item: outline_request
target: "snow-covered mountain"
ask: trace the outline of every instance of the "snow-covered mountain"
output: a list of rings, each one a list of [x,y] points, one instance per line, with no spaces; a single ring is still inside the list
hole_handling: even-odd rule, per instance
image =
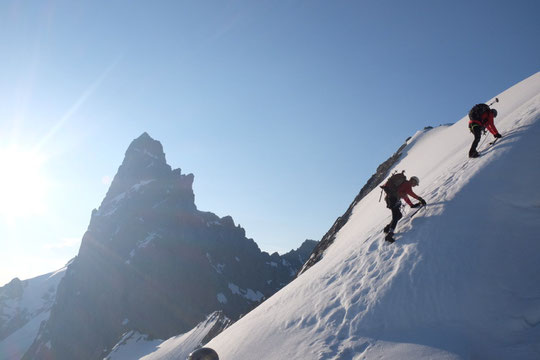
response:
[[[131,331],[125,334],[118,344],[114,346],[109,356],[104,360],[131,360],[135,359],[154,360],[169,360],[186,359],[191,352],[203,345],[230,325],[231,321],[220,312],[215,312],[189,332],[171,338],[165,341],[158,339],[150,339],[146,336],[135,331]]]
[[[353,205],[347,220],[338,226],[333,241],[314,264],[291,283],[207,344],[226,359],[540,359],[540,193],[538,186],[540,175],[540,72],[498,95],[496,126],[504,137],[491,147],[488,143],[494,139],[489,134],[480,146],[482,157],[469,160],[468,152],[472,139],[467,127],[468,118],[464,117],[453,125],[420,131],[407,141],[398,160],[390,170],[405,170],[408,176],[417,175],[421,180],[415,192],[427,200],[428,205],[413,218],[405,216],[398,225],[395,244],[385,243],[382,229],[390,221],[390,212],[379,199],[379,189],[374,189]]]
[[[68,267],[60,284],[50,317],[25,355],[24,359],[103,359],[129,333],[152,339],[165,339],[188,333],[205,321],[210,314],[219,310],[229,319],[236,320],[292,280],[312,251],[316,242],[307,239],[298,249],[284,255],[263,253],[253,240],[246,238],[244,229],[236,225],[230,216],[220,217],[212,213],[198,210],[195,204],[192,186],[194,179],[193,174],[183,175],[180,169],[173,170],[166,162],[161,144],[145,133],[130,144],[120,167],[99,209],[93,211],[88,229],[83,238],[78,256]]]
[[[57,271],[34,278],[22,281],[17,278],[13,279],[11,282],[0,288],[0,359],[20,359],[28,349],[34,340],[39,330],[41,323],[49,318],[51,308],[55,299],[58,284],[64,275],[66,268],[63,268]]]

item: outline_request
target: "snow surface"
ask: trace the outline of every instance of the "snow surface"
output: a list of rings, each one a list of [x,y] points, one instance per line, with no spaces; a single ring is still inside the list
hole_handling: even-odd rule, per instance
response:
[[[226,265],[224,264],[219,263],[216,265],[213,264],[212,258],[210,254],[206,252],[206,256],[211,266],[217,273],[222,274],[223,274],[223,270],[224,270]]]
[[[127,332],[119,343],[115,346],[111,352],[104,360],[131,360],[135,359],[148,360],[169,360],[186,359],[191,352],[202,345],[201,343],[212,328],[220,319],[217,312],[208,316],[206,320],[202,322],[196,327],[187,333],[173,337],[165,341],[157,339],[152,341],[147,336],[134,331]]]
[[[135,331],[128,331],[122,338],[118,344],[113,347],[110,355],[104,359],[107,360],[123,360],[140,359],[146,355],[154,352],[163,341],[159,339],[150,340],[148,336]]]
[[[32,318],[30,321],[6,338],[0,342],[0,359],[8,359],[12,360],[21,359],[25,352],[29,349],[36,337],[40,328],[42,322],[48,320],[51,311],[45,311]]]
[[[149,149],[144,148],[141,152],[141,149],[134,149],[134,151],[139,152],[143,154],[147,155],[147,156],[157,160],[160,160],[161,158],[160,156],[149,151],[147,150]],[[153,162],[147,166],[148,167],[153,164]]]
[[[226,296],[222,293],[218,293],[217,295],[217,299],[220,303],[225,304],[229,301],[227,300]]]
[[[96,213],[96,216],[106,217],[111,215],[115,213],[118,208],[118,204],[123,200],[130,197],[134,192],[140,192],[141,188],[151,183],[157,179],[150,179],[148,180],[144,180],[132,186],[126,191],[121,193],[104,203],[102,205]]]
[[[470,160],[467,155],[473,139],[467,128],[468,118],[464,117],[453,125],[419,132],[410,139],[401,161],[393,168],[420,177],[420,184],[414,191],[430,204],[411,219],[406,217],[398,224],[396,244],[385,243],[381,230],[390,220],[390,212],[380,200],[378,187],[356,205],[349,221],[340,231],[320,262],[207,344],[216,350],[222,359],[467,359],[540,359],[540,199],[540,72],[498,95],[500,103],[493,105],[499,111],[495,123],[503,137],[492,147],[487,147],[491,134],[479,147],[484,156]]]
[[[13,360],[21,358],[31,345],[37,335],[42,322],[48,320],[50,313],[50,309],[55,299],[57,286],[65,274],[67,266],[59,270],[31,279],[23,281],[23,293],[21,297],[16,299],[11,299],[5,303],[2,314],[4,319],[20,314],[26,314],[27,322],[21,327],[0,342],[0,359],[8,359]]]
[[[236,285],[237,284],[229,283],[228,286],[232,294],[239,295],[251,301],[257,302],[263,299],[264,298],[264,294],[263,294],[259,291],[255,291],[249,288],[247,289],[243,289]]]
[[[137,249],[142,249],[148,246],[154,239],[162,237],[156,232],[150,232],[152,233],[148,233],[147,237],[143,240],[138,242],[136,247],[130,252],[130,259],[129,259],[125,261],[126,265],[131,263],[131,259],[136,255]]]

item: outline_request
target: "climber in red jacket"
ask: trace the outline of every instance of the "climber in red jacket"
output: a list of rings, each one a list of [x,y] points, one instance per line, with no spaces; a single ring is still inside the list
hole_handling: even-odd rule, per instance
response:
[[[401,198],[412,208],[415,208],[426,205],[426,201],[415,193],[412,189],[413,186],[419,186],[419,178],[413,175],[409,180],[404,180],[406,179],[402,172],[390,177],[386,184],[382,186],[386,193],[385,199],[386,205],[392,212],[392,221],[382,230],[386,233],[385,240],[389,242],[394,243],[393,234],[398,221],[402,218],[401,207]],[[410,196],[420,201],[414,205],[409,198]],[[393,182],[394,184],[401,183],[396,187],[392,186]]]
[[[469,153],[469,158],[475,158],[479,156],[479,154],[476,149],[479,142],[482,134],[486,129],[497,139],[502,137],[498,131],[494,124],[494,119],[497,115],[497,111],[494,109],[490,109],[489,105],[483,104],[477,104],[470,110],[469,115],[469,130],[474,134],[474,139],[471,147]]]
[[[419,186],[419,179],[414,175],[409,181],[405,181],[403,184],[398,187],[398,194],[400,198],[404,200],[409,206],[413,208],[417,207],[421,205],[426,205],[424,200],[421,197],[414,193],[412,189],[413,186]],[[421,202],[414,205],[409,198],[409,195],[415,199]]]

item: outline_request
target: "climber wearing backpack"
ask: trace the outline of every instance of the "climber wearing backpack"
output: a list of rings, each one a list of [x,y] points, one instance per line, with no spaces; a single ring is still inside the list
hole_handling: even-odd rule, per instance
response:
[[[400,209],[401,207],[401,198],[412,208],[415,208],[426,205],[425,200],[414,193],[412,187],[420,185],[418,177],[412,176],[408,181],[405,177],[404,172],[393,174],[381,188],[385,191],[386,194],[385,199],[386,205],[392,212],[392,219],[390,223],[386,225],[383,231],[386,233],[385,240],[392,243],[394,242],[393,235],[397,223],[403,216]],[[410,196],[420,201],[414,205],[409,198]]]
[[[470,149],[469,154],[469,158],[475,158],[479,156],[479,154],[476,149],[481,137],[483,131],[485,133],[486,129],[497,139],[502,137],[496,128],[494,124],[494,119],[497,115],[497,111],[495,109],[491,109],[488,105],[484,104],[477,104],[470,110],[469,115],[469,129],[474,136],[474,140]]]

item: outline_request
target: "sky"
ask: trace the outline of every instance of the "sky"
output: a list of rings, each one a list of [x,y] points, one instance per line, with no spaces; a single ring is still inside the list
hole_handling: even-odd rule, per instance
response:
[[[145,132],[162,143],[169,165],[195,175],[194,189],[197,208],[222,216],[230,215],[263,250],[284,252],[297,247],[306,239],[320,239],[338,217],[342,215],[379,164],[395,152],[405,139],[424,127],[456,122],[476,103],[483,102],[540,70],[539,1],[245,1],[5,1],[0,2],[0,263],[0,286],[15,277],[25,279],[58,269],[76,255],[93,209],[99,206],[130,142]],[[463,137],[472,136],[464,128]]]

